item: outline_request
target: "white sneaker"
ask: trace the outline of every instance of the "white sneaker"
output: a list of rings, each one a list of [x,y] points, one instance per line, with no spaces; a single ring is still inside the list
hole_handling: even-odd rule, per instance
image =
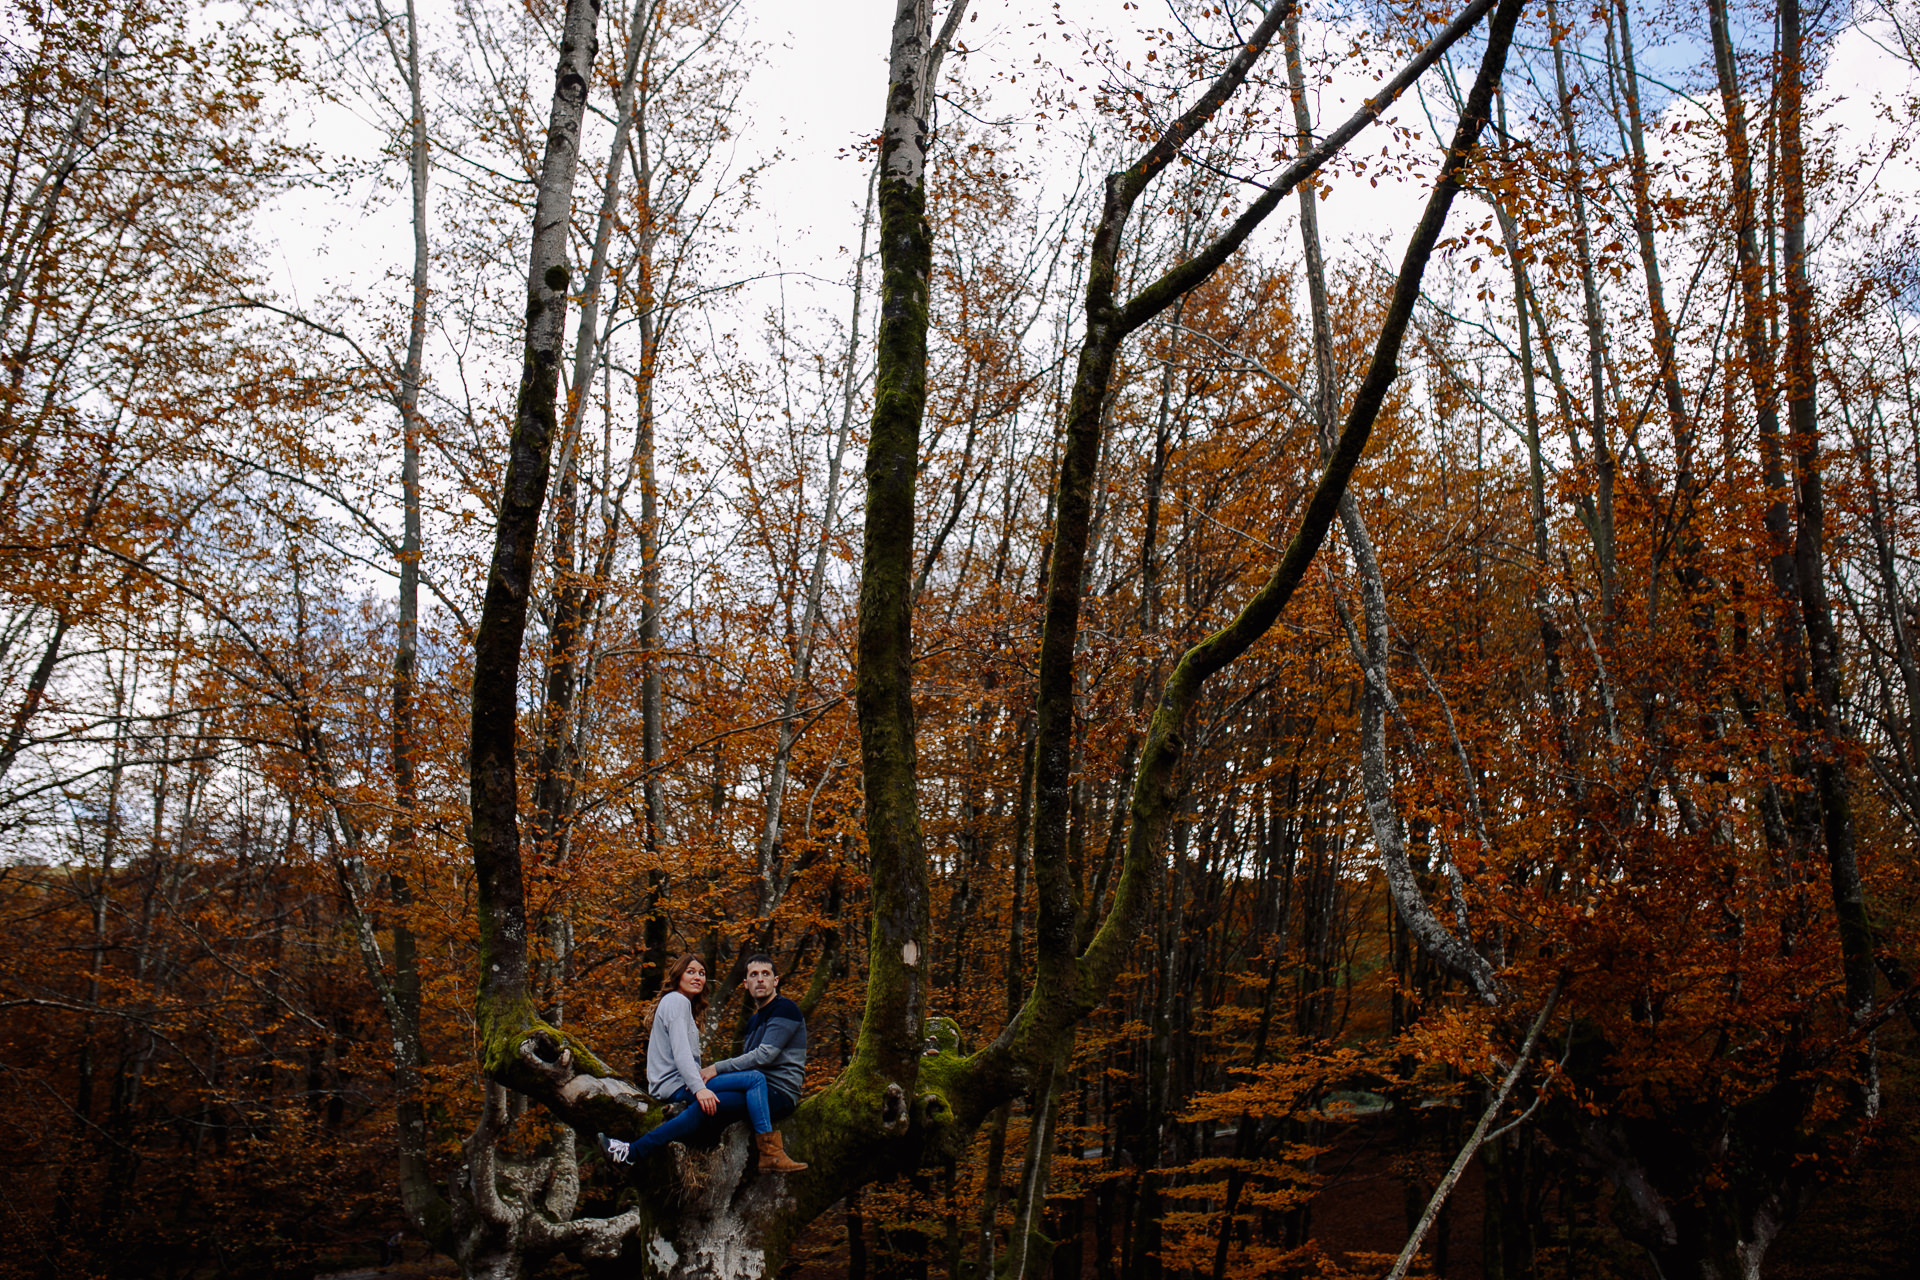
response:
[[[622,1140],[608,1138],[603,1134],[596,1134],[597,1143],[612,1163],[623,1165],[630,1163],[630,1143]]]

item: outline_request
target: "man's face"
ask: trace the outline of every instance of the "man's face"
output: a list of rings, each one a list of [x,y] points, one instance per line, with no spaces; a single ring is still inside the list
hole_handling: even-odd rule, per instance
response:
[[[752,963],[747,967],[744,984],[749,995],[757,1002],[765,1002],[777,992],[778,980],[772,967],[764,963]]]

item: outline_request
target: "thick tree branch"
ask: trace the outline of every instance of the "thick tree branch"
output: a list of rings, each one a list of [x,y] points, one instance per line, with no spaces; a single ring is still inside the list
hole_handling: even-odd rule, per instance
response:
[[[1498,83],[1524,0],[1502,0],[1490,25],[1487,50],[1435,188],[1409,245],[1371,361],[1347,415],[1345,425],[1288,550],[1267,581],[1234,621],[1188,651],[1168,680],[1150,728],[1135,789],[1127,866],[1116,892],[1114,904],[1085,957],[1081,1001],[1107,988],[1130,946],[1146,896],[1146,879],[1157,857],[1173,794],[1172,775],[1184,747],[1180,729],[1207,679],[1240,657],[1266,632],[1298,588],[1326,534],[1397,372],[1398,354],[1419,293],[1424,272],[1489,113],[1494,86]]]
[[[1487,49],[1431,196],[1409,244],[1373,354],[1322,477],[1283,558],[1262,587],[1233,621],[1187,651],[1167,680],[1143,745],[1134,785],[1125,859],[1107,915],[1065,983],[1043,972],[1024,1007],[997,1040],[970,1062],[968,1106],[986,1106],[1010,1078],[1025,1078],[1063,1034],[1103,1000],[1136,940],[1175,801],[1174,774],[1184,749],[1183,726],[1207,679],[1239,658],[1268,631],[1297,590],[1320,547],[1395,378],[1400,349],[1420,291],[1423,275],[1484,126],[1525,0],[1501,0],[1489,28]]]

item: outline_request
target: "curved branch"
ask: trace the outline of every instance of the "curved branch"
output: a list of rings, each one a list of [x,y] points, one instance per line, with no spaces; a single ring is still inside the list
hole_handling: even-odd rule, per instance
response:
[[[1090,1006],[1112,981],[1133,942],[1139,915],[1145,910],[1149,870],[1155,866],[1173,799],[1173,774],[1185,747],[1180,731],[1206,680],[1240,657],[1267,632],[1297,590],[1326,535],[1397,372],[1398,354],[1418,297],[1427,262],[1439,238],[1469,160],[1489,116],[1493,90],[1502,75],[1513,32],[1526,0],[1501,0],[1490,25],[1487,49],[1440,175],[1407,250],[1374,352],[1336,445],[1287,552],[1266,583],[1233,621],[1189,650],[1169,676],[1144,745],[1134,791],[1127,858],[1112,907],[1085,956],[1076,1002]]]

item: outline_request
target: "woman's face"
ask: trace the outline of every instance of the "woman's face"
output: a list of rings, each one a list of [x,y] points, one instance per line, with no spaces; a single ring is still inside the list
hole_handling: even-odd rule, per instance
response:
[[[699,996],[706,984],[707,977],[704,965],[697,960],[687,966],[679,980],[678,987],[681,992],[690,998]]]

